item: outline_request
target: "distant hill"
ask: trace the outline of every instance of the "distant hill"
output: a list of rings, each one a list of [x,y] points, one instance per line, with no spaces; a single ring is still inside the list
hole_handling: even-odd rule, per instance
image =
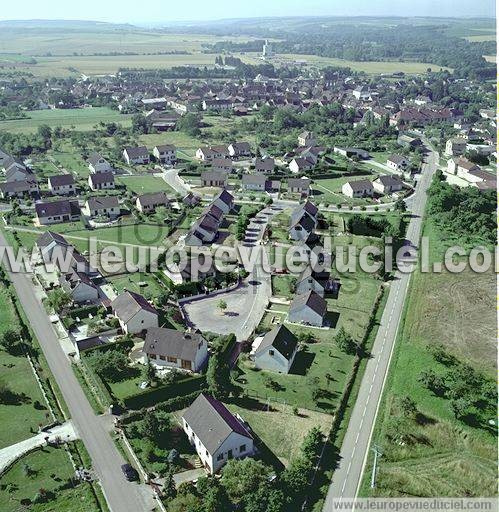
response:
[[[137,28],[130,24],[120,24],[96,21],[78,20],[49,20],[33,19],[31,20],[0,20],[0,28],[5,29],[46,29],[51,30],[55,29],[82,30],[96,30],[103,31],[121,29],[119,30],[128,29],[132,30]]]

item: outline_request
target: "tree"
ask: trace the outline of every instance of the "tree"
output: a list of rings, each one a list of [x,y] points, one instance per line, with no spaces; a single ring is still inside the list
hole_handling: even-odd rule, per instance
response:
[[[417,408],[416,404],[414,400],[408,396],[403,396],[399,401],[399,406],[402,413],[409,417],[414,417],[417,412]]]
[[[426,370],[420,373],[418,380],[419,382],[431,391],[438,396],[443,396],[447,388],[444,380],[441,376],[437,375],[432,369]]]
[[[340,350],[348,354],[355,354],[357,350],[358,346],[354,341],[351,335],[347,333],[345,329],[341,327],[335,337],[335,342]]]
[[[147,120],[144,115],[140,114],[135,114],[132,118],[131,127],[133,132],[139,134],[143,134],[148,133],[148,124]]]
[[[405,201],[401,198],[395,202],[394,209],[397,211],[404,212],[408,209],[407,208]]]
[[[46,302],[50,308],[57,312],[59,312],[66,308],[72,301],[72,297],[66,291],[61,288],[58,288],[48,293],[47,297]]]
[[[220,299],[217,304],[217,306],[221,311],[223,314],[227,308],[227,303],[225,300],[221,299]]]
[[[21,336],[20,333],[12,329],[7,329],[2,335],[0,339],[0,344],[5,351],[11,354],[15,352],[21,340]]]
[[[323,445],[324,437],[322,432],[319,427],[313,427],[307,434],[304,439],[301,448],[303,454],[308,458],[312,460],[318,456]]]
[[[237,505],[245,500],[247,496],[256,493],[259,488],[268,481],[268,477],[270,474],[270,468],[266,466],[261,462],[250,458],[240,460],[230,459],[223,469],[220,483],[224,488],[231,502]]]
[[[105,380],[112,382],[116,382],[124,378],[130,372],[128,355],[118,350],[111,349],[103,353],[101,352],[97,352],[88,359],[93,369]]]

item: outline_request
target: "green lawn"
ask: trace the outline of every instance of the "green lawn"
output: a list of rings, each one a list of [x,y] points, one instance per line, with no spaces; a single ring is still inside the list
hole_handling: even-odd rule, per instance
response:
[[[108,278],[108,280],[116,289],[118,293],[121,293],[125,288],[130,291],[142,294],[148,299],[156,297],[163,289],[153,276],[144,272],[139,272],[118,276],[113,276]]]
[[[146,224],[136,224],[132,225],[122,225],[105,228],[99,228],[91,230],[80,230],[68,232],[68,241],[73,237],[95,238],[97,240],[113,242],[121,244],[129,244],[147,246],[161,246],[169,231],[168,227],[164,225]]]
[[[342,204],[363,205],[372,203],[372,200],[368,199],[352,199],[342,194],[342,187],[346,182],[364,179],[373,179],[378,173],[370,175],[344,176],[336,178],[320,179],[314,180],[312,185],[313,195],[312,200],[318,203],[321,202],[327,202],[333,204]]]
[[[305,410],[300,408],[299,415],[293,414],[293,408],[279,403],[271,403],[270,409],[265,401],[260,401],[242,398],[226,404],[229,410],[234,413],[238,413],[250,426],[264,444],[268,448],[286,467],[299,452],[304,436],[314,427],[319,427],[324,434],[328,435],[332,422],[332,416],[315,411]],[[265,460],[265,450],[262,455]]]
[[[97,512],[99,509],[92,492],[90,484],[81,484],[74,488],[61,489],[74,474],[68,455],[65,450],[61,448],[46,448],[31,453],[15,463],[9,471],[2,476],[0,488],[0,512],[11,512],[19,509],[20,501],[26,499],[32,500],[41,488],[49,492],[53,492],[55,496],[46,503],[33,504],[28,509],[34,512]],[[32,473],[28,477],[26,474],[26,468]]]
[[[379,467],[377,490],[371,490],[368,483],[372,461],[370,457],[363,484],[362,494],[384,496],[496,496],[496,465],[497,439],[493,430],[479,424],[475,426],[455,418],[448,400],[435,395],[417,380],[421,372],[432,369],[439,374],[445,374],[446,367],[434,359],[426,346],[438,343],[443,345],[449,353],[495,380],[497,371],[495,358],[496,344],[495,279],[493,273],[479,274],[467,271],[460,274],[442,273],[422,273],[417,271],[413,276],[404,319],[399,335],[373,439],[384,451]],[[413,442],[400,444],[392,441],[389,434],[394,422],[404,417],[397,402],[404,396],[412,397],[424,421],[410,423],[409,430],[416,438]],[[447,242],[441,240],[435,227],[427,220],[424,234],[430,237],[430,262],[440,261]]]
[[[93,108],[71,109],[64,109],[29,111],[25,113],[30,117],[24,119],[5,121],[0,122],[0,131],[7,131],[15,133],[30,133],[34,132],[42,125],[47,125],[53,127],[60,126],[64,128],[69,128],[74,125],[79,131],[93,130],[95,125],[101,122],[113,122],[121,124],[126,127],[131,125],[131,115],[123,115],[118,112],[107,107],[91,107]]]
[[[292,298],[294,294],[292,290],[292,285],[295,279],[293,276],[287,275],[272,275],[272,289],[273,295],[280,296],[287,298]]]
[[[140,194],[163,191],[171,194],[175,194],[175,192],[162,178],[154,176],[147,175],[145,176],[137,176],[119,177],[116,181],[127,187],[127,189],[136,194]]]
[[[6,403],[0,404],[0,423],[2,427],[0,431],[0,449],[28,438],[36,433],[40,424],[47,424],[51,421],[51,417],[47,418],[48,411],[45,407],[45,403],[42,395],[27,359],[24,355],[13,356],[0,349],[0,375],[1,382],[7,385],[13,394]],[[17,329],[17,322],[13,307],[5,289],[1,288],[0,293],[0,299],[3,306],[0,311],[0,334],[9,328]],[[41,404],[41,408],[37,409],[33,405],[36,400]]]

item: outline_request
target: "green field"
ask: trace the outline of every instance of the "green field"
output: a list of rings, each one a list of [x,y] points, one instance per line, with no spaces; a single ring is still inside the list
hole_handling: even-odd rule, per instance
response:
[[[163,191],[173,195],[175,192],[162,178],[154,176],[146,175],[144,176],[126,176],[117,178],[116,182],[120,183],[135,194],[140,194]]]
[[[117,111],[111,109],[107,107],[90,107],[92,108],[72,109],[61,109],[29,111],[25,113],[30,117],[25,119],[9,120],[0,122],[0,131],[7,131],[15,133],[30,133],[34,132],[42,125],[47,125],[53,128],[59,126],[66,128],[74,127],[80,131],[86,131],[93,130],[95,125],[101,122],[113,122],[121,124],[126,127],[131,125],[130,115],[121,114]]]
[[[12,355],[0,349],[1,382],[9,387],[11,396],[0,404],[0,423],[2,427],[0,431],[0,449],[28,438],[36,433],[40,424],[48,424],[52,418],[47,416],[44,400],[28,361],[24,354]],[[6,291],[3,287],[0,291],[0,299],[3,306],[0,311],[0,334],[9,328],[18,329],[14,308]],[[42,405],[38,408],[33,407],[35,400]]]
[[[117,276],[108,277],[108,281],[115,287],[118,293],[121,293],[124,289],[144,295],[147,299],[151,299],[158,296],[158,295],[163,289],[150,273],[138,272],[129,274]]]
[[[304,437],[313,427],[319,427],[324,434],[328,435],[332,422],[332,416],[323,413],[301,409],[299,415],[293,414],[292,407],[277,403],[272,403],[269,411],[265,401],[239,399],[233,403],[226,404],[229,410],[240,415],[247,422],[269,450],[287,467],[290,462],[299,452]]]
[[[448,400],[434,394],[418,381],[420,373],[431,368],[438,374],[445,373],[446,367],[433,358],[427,347],[438,343],[443,345],[449,353],[496,381],[496,363],[494,355],[496,350],[495,279],[493,273],[478,274],[468,271],[460,274],[442,273],[418,273],[414,273],[403,324],[398,340],[373,439],[384,451],[378,470],[377,488],[373,491],[368,487],[372,463],[370,459],[365,473],[362,494],[382,496],[496,496],[496,463],[497,441],[492,429],[487,429],[486,425],[473,425],[455,418]],[[414,400],[421,419],[403,427],[414,437],[412,442],[396,443],[388,438],[397,421],[402,422],[406,420],[398,405],[403,396],[409,396]],[[424,234],[430,237],[430,262],[439,261],[447,244],[441,241],[435,228],[427,221]]]
[[[496,41],[496,36],[495,34],[492,34],[488,35],[478,35],[468,36],[464,38],[470,42],[481,42],[492,41]]]
[[[31,505],[28,509],[34,512],[97,512],[99,509],[89,484],[81,484],[73,488],[61,489],[74,474],[67,452],[62,448],[46,448],[34,452],[24,457],[13,465],[11,469],[1,477],[0,494],[0,512],[11,512],[18,509],[20,500],[28,499],[32,501],[41,488],[50,493],[54,493],[54,497],[46,502]]]
[[[397,72],[403,72],[409,74],[425,74],[428,68],[434,71],[438,71],[442,69],[452,71],[452,69],[429,63],[419,62],[380,61],[364,62],[354,61],[336,58],[321,57],[316,55],[288,54],[278,54],[275,60],[277,62],[281,61],[285,65],[293,62],[305,62],[307,65],[319,67],[333,66],[348,67],[354,71],[365,72],[368,74],[389,74]],[[254,54],[248,53],[247,56],[251,56],[256,61],[258,58],[258,54]]]

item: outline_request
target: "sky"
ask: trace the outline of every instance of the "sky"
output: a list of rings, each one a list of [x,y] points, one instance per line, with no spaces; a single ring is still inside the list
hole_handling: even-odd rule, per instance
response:
[[[90,20],[125,23],[189,21],[274,16],[369,16],[430,16],[459,17],[480,16],[491,17],[495,16],[495,0],[309,0],[182,0],[88,0],[82,1],[60,0],[19,0],[15,2],[3,1],[0,13],[1,20],[37,19],[57,19]]]

